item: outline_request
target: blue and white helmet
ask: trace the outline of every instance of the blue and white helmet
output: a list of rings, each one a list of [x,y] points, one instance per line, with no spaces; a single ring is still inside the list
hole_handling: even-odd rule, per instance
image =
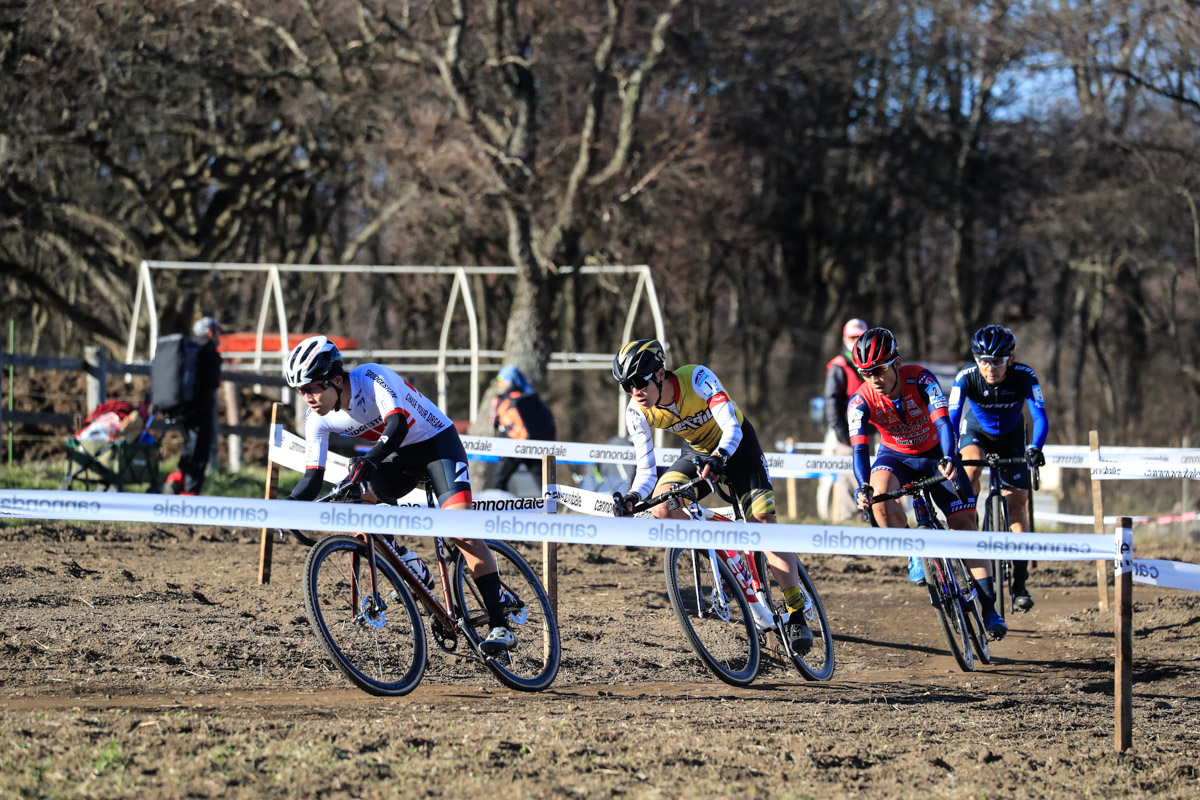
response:
[[[304,339],[292,350],[284,364],[284,377],[289,386],[296,388],[317,382],[325,381],[344,372],[342,365],[342,356],[337,346],[324,335],[318,335]]]

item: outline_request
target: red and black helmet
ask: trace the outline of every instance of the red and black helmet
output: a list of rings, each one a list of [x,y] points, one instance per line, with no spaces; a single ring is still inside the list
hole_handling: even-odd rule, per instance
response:
[[[854,366],[860,370],[869,370],[894,360],[898,355],[898,348],[893,334],[886,328],[876,327],[868,330],[859,337],[855,345],[853,355]]]

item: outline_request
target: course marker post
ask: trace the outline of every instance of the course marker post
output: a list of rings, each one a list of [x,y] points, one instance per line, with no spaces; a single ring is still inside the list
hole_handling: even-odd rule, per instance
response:
[[[261,530],[260,551],[259,584],[270,584],[273,543],[273,532],[267,528]],[[268,449],[267,470],[265,485],[264,499],[276,499],[278,489],[279,467],[270,457]],[[276,402],[272,404],[270,427],[272,442],[275,435],[280,404]]]
[[[542,580],[552,612],[557,620],[558,614],[558,596],[557,577],[558,565],[557,542],[547,541],[543,544],[543,576]],[[547,488],[555,486],[554,493],[557,494],[556,459],[554,455],[545,455],[542,459],[542,484],[543,494],[546,505],[546,513],[557,513],[558,504],[556,499]],[[547,630],[544,637],[545,653],[548,658],[552,647],[551,632]]]
[[[1115,747],[1118,753],[1124,752],[1132,746],[1132,627],[1133,540],[1132,523],[1131,517],[1121,517],[1116,534],[1116,556],[1114,564],[1115,603],[1115,668],[1114,679]]]
[[[797,480],[793,477],[786,478],[786,491],[788,515],[794,520],[798,520],[797,499]],[[785,452],[789,454],[794,452],[794,437],[788,437],[785,441]]]
[[[1094,533],[1101,535],[1105,534],[1101,481],[1091,477],[1091,487],[1094,521]],[[1099,610],[1106,611],[1109,607],[1107,584],[1107,564],[1102,561],[1096,561],[1096,572]],[[1090,430],[1089,435],[1089,443],[1091,451],[1096,452],[1100,447],[1097,430]]]

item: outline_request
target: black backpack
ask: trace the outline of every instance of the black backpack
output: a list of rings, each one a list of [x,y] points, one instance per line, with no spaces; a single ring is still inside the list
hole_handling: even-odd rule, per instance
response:
[[[159,338],[151,368],[151,389],[154,405],[162,415],[170,417],[190,410],[195,400],[198,355],[202,347],[199,342],[182,334],[173,334]]]

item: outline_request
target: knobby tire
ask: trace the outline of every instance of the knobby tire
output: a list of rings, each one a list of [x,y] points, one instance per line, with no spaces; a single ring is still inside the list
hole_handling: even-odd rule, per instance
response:
[[[829,681],[835,672],[835,661],[832,637],[824,607],[814,584],[797,554],[797,563],[801,587],[807,598],[804,615],[806,623],[813,633],[813,646],[804,656],[792,655],[792,663],[805,679],[815,681]],[[757,568],[771,607],[782,610],[785,606],[782,593],[769,570],[764,553],[759,552],[755,554]]]
[[[923,563],[927,586],[932,604],[938,616],[940,624],[952,654],[962,671],[974,671],[974,661],[961,605],[956,598],[949,597],[942,576],[949,567],[947,559],[924,558]]]
[[[988,531],[1008,532],[1010,528],[1007,501],[1002,495],[994,495],[989,498],[985,515],[984,529]],[[1004,601],[1006,593],[1010,594],[1010,586],[1012,563],[1010,559],[995,559],[992,563],[992,568],[996,598],[996,611],[1002,611],[1005,607]],[[1011,595],[1009,601],[1011,605]]]
[[[724,596],[724,606],[715,610],[713,600],[713,576],[709,551],[669,547],[665,552],[664,570],[669,601],[690,647],[708,669],[723,682],[735,686],[746,686],[753,682],[759,671],[761,654],[757,630],[745,598],[722,558],[715,558],[721,580],[720,595]]]
[[[333,535],[320,540],[310,551],[305,565],[303,587],[306,614],[325,651],[340,671],[352,682],[368,693],[381,696],[401,696],[410,692],[421,682],[427,663],[426,636],[416,605],[404,581],[384,558],[376,555],[376,582],[385,607],[381,612],[364,608],[364,601],[370,604],[371,592],[367,546],[353,536]],[[358,608],[352,606],[351,589],[352,578],[358,587]]]
[[[971,645],[980,662],[986,665],[992,662],[985,629],[983,623],[982,605],[979,596],[979,590],[969,571],[961,559],[951,559],[951,565],[961,594],[959,599],[963,609],[963,614]],[[969,601],[965,598],[975,586],[975,597]]]
[[[557,676],[561,658],[561,643],[558,626],[547,595],[535,572],[521,555],[506,542],[485,540],[498,565],[509,626],[518,640],[511,650],[488,659],[484,662],[500,682],[509,687],[521,691],[540,691],[549,687]],[[459,551],[452,566],[452,592],[457,611],[467,622],[467,634],[477,646],[490,630],[488,614],[472,575]]]

